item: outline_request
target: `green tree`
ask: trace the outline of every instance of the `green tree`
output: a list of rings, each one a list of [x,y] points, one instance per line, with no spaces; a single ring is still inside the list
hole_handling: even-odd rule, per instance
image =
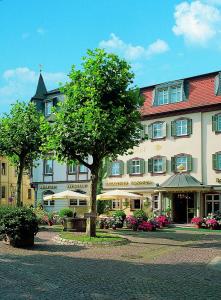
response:
[[[12,164],[16,166],[18,175],[17,182],[17,193],[16,202],[17,206],[22,206],[21,197],[21,188],[23,173],[24,170],[30,170],[33,164],[33,161],[37,159],[40,155],[44,137],[41,129],[41,125],[43,125],[44,117],[37,111],[35,105],[32,103],[18,102],[15,104],[13,104],[9,113],[4,115],[0,120],[0,154],[3,156],[7,156]]]
[[[124,60],[113,54],[109,54],[99,48],[93,51],[89,50],[86,57],[83,57],[82,68],[78,70],[73,66],[69,75],[70,81],[60,89],[65,96],[64,102],[60,104],[59,110],[55,114],[55,121],[51,128],[52,132],[50,135],[49,148],[56,151],[58,159],[64,161],[77,161],[87,167],[91,172],[91,211],[94,216],[96,213],[96,192],[99,172],[104,158],[114,159],[119,155],[127,154],[128,150],[139,144],[140,138],[140,113],[139,109],[143,103],[143,99],[140,95],[140,91],[136,88],[132,88],[134,75],[131,71],[130,65]],[[96,236],[96,229],[95,218],[91,218],[86,229],[89,236]],[[88,156],[92,157],[92,164],[87,161]]]

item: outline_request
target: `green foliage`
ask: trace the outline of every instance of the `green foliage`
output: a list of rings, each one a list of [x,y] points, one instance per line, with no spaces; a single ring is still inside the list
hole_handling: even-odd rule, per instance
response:
[[[124,211],[122,210],[118,210],[113,213],[113,217],[115,218],[119,217],[118,218],[120,217],[124,220],[126,217],[126,215]]]
[[[71,209],[67,208],[64,208],[59,211],[59,215],[61,218],[66,217],[73,217],[73,211]]]
[[[147,215],[145,211],[141,209],[139,210],[137,210],[133,212],[133,216],[138,219],[148,220],[147,219]]]
[[[0,207],[0,234],[4,237],[7,235],[11,238],[15,240],[20,240],[24,238],[33,234],[36,234],[38,231],[38,224],[36,215],[35,215],[31,209],[26,208],[6,207],[8,208],[2,207],[4,208]]]

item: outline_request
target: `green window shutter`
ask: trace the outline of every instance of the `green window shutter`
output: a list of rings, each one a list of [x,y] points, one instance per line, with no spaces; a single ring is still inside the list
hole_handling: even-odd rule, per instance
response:
[[[148,126],[148,138],[151,139],[153,138],[153,125],[152,124]]]
[[[183,100],[187,100],[189,97],[189,82],[185,80],[183,84]]]
[[[111,176],[112,174],[112,162],[107,162],[107,176]]]
[[[171,121],[171,136],[176,136],[176,121]]]
[[[153,172],[153,159],[151,158],[152,159],[148,159],[148,172],[151,173]]]
[[[217,153],[212,155],[212,159],[213,169],[216,170],[218,169],[218,154]]]
[[[140,173],[143,174],[145,173],[145,162],[142,158],[140,161]]]
[[[215,95],[220,95],[220,72],[216,77],[215,75],[214,86],[214,91]]]
[[[130,161],[127,161],[127,174],[132,174],[132,160],[128,160]]]
[[[167,135],[167,124],[168,123],[164,122],[163,123],[162,131],[163,137],[166,137]]]
[[[141,125],[142,127],[140,131],[140,139],[143,140],[145,139],[146,129],[146,125],[143,124]]]
[[[171,157],[171,171],[174,172],[176,171],[176,157]]]
[[[187,158],[187,171],[192,171],[192,156],[188,155]]]
[[[212,131],[216,131],[214,132],[218,131],[218,115],[214,115],[213,117],[212,115]]]
[[[119,162],[120,166],[120,175],[123,175],[124,173],[124,162],[122,161]]]
[[[167,162],[166,157],[162,157],[162,171],[165,172],[167,171]]]
[[[192,133],[192,119],[188,119],[187,122],[187,135],[193,134]]]

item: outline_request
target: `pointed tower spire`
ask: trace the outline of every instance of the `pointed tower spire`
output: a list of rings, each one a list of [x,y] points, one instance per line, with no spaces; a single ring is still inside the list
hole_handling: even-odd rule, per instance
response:
[[[33,98],[44,99],[45,97],[45,93],[46,95],[47,91],[43,78],[41,72],[40,74],[37,87],[36,92]]]

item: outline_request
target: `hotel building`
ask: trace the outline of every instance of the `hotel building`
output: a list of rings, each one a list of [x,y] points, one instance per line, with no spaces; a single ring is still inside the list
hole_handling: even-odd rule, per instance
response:
[[[179,223],[188,223],[193,216],[202,216],[221,210],[221,71],[182,79],[141,88],[141,92],[146,99],[142,108],[142,121],[143,129],[142,136],[148,135],[148,140],[143,139],[138,147],[133,148],[133,154],[123,156],[119,156],[117,160],[110,163],[108,169],[108,176],[103,183],[104,191],[115,189],[121,189],[144,195],[146,200],[132,200],[126,207],[128,213],[135,209],[143,208],[150,205],[153,211],[163,212],[170,211],[173,221]],[[117,201],[112,201],[112,209],[124,208],[125,203]]]

